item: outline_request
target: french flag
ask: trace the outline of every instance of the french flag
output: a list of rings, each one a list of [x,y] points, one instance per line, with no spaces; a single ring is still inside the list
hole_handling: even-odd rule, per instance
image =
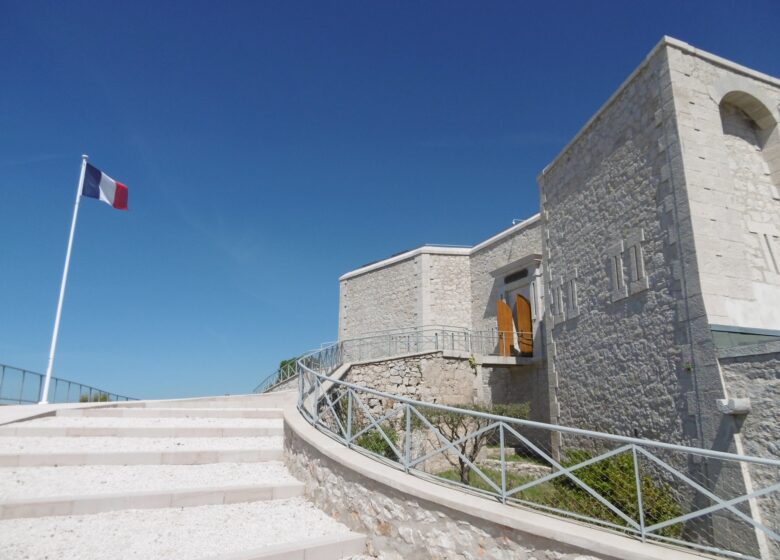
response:
[[[113,179],[87,162],[86,166],[84,180],[81,193],[83,196],[102,200],[117,209],[124,210],[128,210],[128,190],[127,186]]]

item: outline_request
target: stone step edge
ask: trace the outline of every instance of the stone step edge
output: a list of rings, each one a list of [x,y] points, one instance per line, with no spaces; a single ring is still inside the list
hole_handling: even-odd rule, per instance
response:
[[[364,535],[352,532],[300,540],[293,543],[287,543],[249,550],[223,554],[204,558],[199,560],[338,560],[365,553],[366,539]]]
[[[229,408],[225,409],[209,408],[144,408],[140,407],[128,408],[114,407],[116,408],[103,408],[61,409],[57,411],[56,416],[77,417],[155,417],[159,418],[168,417],[177,417],[242,418],[283,418],[283,410],[278,408],[257,409],[253,408]]]
[[[280,436],[284,433],[283,426],[271,427],[221,427],[215,426],[193,427],[169,427],[161,426],[157,427],[117,426],[106,427],[94,426],[37,426],[10,425],[0,427],[0,437],[150,437],[257,437]]]
[[[302,496],[304,492],[304,485],[298,481],[269,484],[205,487],[171,490],[158,490],[139,492],[126,492],[41,498],[0,502],[0,519],[30,518],[56,516],[94,514],[127,509],[153,509],[175,507],[186,507],[212,505],[223,505],[239,503],[285,499]]]
[[[70,466],[103,465],[153,465],[168,464],[185,465],[233,462],[238,463],[273,461],[283,460],[284,450],[280,447],[267,449],[249,449],[166,451],[161,452],[149,451],[113,452],[53,453],[0,454],[0,467]]]

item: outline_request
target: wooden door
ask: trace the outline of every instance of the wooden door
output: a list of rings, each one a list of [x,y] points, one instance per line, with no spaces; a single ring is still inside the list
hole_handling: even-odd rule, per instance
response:
[[[520,294],[516,294],[516,301],[517,329],[521,356],[533,356],[533,326],[530,301]]]
[[[515,327],[511,308],[502,298],[497,301],[497,311],[499,351],[499,355],[504,356],[510,356],[512,350],[515,331]]]

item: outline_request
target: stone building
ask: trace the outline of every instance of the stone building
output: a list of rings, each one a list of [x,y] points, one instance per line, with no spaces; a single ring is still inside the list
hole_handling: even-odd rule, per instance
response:
[[[738,412],[747,402],[718,403],[721,399],[750,397],[729,391],[718,364],[717,348],[780,341],[780,141],[778,123],[780,81],[665,37],[539,177],[542,212],[471,248],[426,246],[353,270],[340,278],[339,338],[343,340],[389,331],[435,326],[481,333],[496,331],[497,300],[503,300],[513,307],[517,293],[529,301],[534,344],[533,356],[539,364],[547,355],[552,421],[703,445],[714,442],[724,412]],[[589,402],[602,386],[604,413],[594,414]],[[643,399],[636,399],[635,387],[644,387]]]
[[[549,385],[550,421],[710,447],[729,448],[732,432],[723,429],[724,416],[740,416],[758,387],[731,389],[718,357],[726,348],[750,344],[760,353],[780,339],[780,120],[780,81],[665,37],[538,178],[542,212],[473,247],[423,246],[351,271],[340,278],[340,340],[427,326],[478,333],[497,332],[497,304],[500,299],[513,308],[518,294],[529,302],[533,341],[532,358],[507,360],[514,365],[545,364]],[[766,379],[765,390],[776,390],[776,379]],[[750,415],[772,415],[775,411],[756,409]]]
[[[537,418],[554,423],[719,450],[780,458],[780,203],[780,80],[665,37],[539,176],[541,213],[472,248],[422,247],[353,271],[340,278],[339,339],[359,337],[374,332],[432,325],[476,333],[497,330],[501,305],[513,306],[518,293],[529,302],[534,340],[532,358],[523,358],[515,337],[510,358],[498,365],[483,356],[477,360],[490,370],[478,378],[474,399],[491,402],[499,393],[510,399],[528,398]],[[706,464],[689,467],[711,483],[751,485],[750,473],[708,473]],[[515,306],[516,325],[522,321]]]

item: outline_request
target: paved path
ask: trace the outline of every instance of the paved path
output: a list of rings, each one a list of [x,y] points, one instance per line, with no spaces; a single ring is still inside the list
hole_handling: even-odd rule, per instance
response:
[[[250,397],[235,399],[138,403],[115,407],[29,407],[4,414],[14,422],[0,426],[0,558],[51,559],[172,559],[247,560],[251,559],[332,560],[363,553],[366,540],[314,507],[303,495],[304,486],[290,475],[283,463],[283,423],[281,410],[256,405],[264,402]],[[40,411],[56,415],[26,420]]]

